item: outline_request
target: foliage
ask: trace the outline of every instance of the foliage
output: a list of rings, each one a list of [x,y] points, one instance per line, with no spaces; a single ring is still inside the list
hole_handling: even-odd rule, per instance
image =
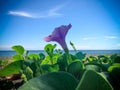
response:
[[[75,90],[75,89],[77,85],[77,80],[70,74],[66,72],[52,72],[54,73],[50,73],[40,76],[41,77],[37,77],[33,79],[32,79],[19,88],[18,90]]]
[[[92,70],[89,70],[85,71],[85,72],[83,76],[76,89],[77,90],[113,90],[113,89],[109,82],[105,79],[104,78],[103,76],[102,76],[98,73]]]
[[[12,46],[12,49],[16,51],[17,53],[17,54],[13,56],[13,60],[16,60],[14,61],[19,60],[24,60],[25,59],[27,54],[28,54],[28,51],[25,50],[23,46],[19,45],[15,45],[17,46]]]
[[[96,87],[103,90],[107,89],[108,90],[119,89],[120,83],[120,79],[119,81],[120,75],[120,56],[116,55],[107,56],[103,55],[95,56],[88,56],[87,58],[86,54],[76,50],[76,49],[73,43],[71,41],[71,44],[73,47],[75,51],[75,54],[65,53],[58,49],[57,51],[56,46],[56,44],[52,45],[53,44],[47,44],[44,49],[44,51],[48,54],[46,55],[42,53],[37,54],[33,54],[35,53],[29,54],[29,51],[25,50],[24,47],[23,47],[19,45],[11,47],[17,52],[13,57],[13,61],[10,63],[6,65],[7,64],[3,61],[0,62],[0,64],[4,66],[0,71],[0,75],[1,77],[10,75],[15,74],[19,74],[21,75],[21,79],[23,79],[25,84],[19,88],[19,90],[26,89],[24,90],[35,88],[39,90],[48,89],[48,88],[52,90],[56,89],[61,90],[75,90],[76,87],[76,90],[88,90],[90,87],[92,90],[96,90]],[[102,86],[105,85],[105,87]],[[90,84],[85,84],[88,83]],[[79,85],[78,83],[79,81]]]
[[[21,60],[17,61],[11,63],[6,66],[1,70],[0,71],[0,76],[7,76],[12,74],[16,74],[20,73],[22,67],[23,61]]]
[[[81,77],[83,73],[84,69],[85,68],[83,63],[78,59],[77,59],[67,67],[67,72],[71,73],[73,75],[79,80]]]
[[[25,48],[20,45],[15,45],[17,46],[13,46],[12,49],[14,49],[18,54],[23,55],[25,50],[23,49]]]

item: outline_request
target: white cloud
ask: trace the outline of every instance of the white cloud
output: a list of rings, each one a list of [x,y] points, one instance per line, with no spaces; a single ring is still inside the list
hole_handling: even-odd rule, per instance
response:
[[[50,9],[46,10],[45,10],[41,13],[42,12],[32,14],[28,12],[22,11],[9,11],[8,14],[18,16],[20,16],[32,18],[43,18],[56,17],[64,15],[58,12],[59,11],[68,3],[63,3],[65,4],[61,4],[54,7]]]
[[[8,14],[13,15],[26,17],[33,18],[37,17],[27,12],[21,11],[9,11]]]
[[[66,5],[62,4],[60,5],[59,5],[49,10],[47,16],[60,16],[63,15],[57,12],[62,9],[62,8]]]
[[[82,38],[82,40],[93,40],[97,38],[94,37],[86,37]]]
[[[106,36],[103,38],[108,39],[116,39],[118,37],[114,36]]]
[[[59,17],[64,15],[58,12],[59,11],[68,3],[63,3],[65,4],[61,4],[54,7],[48,10],[45,10],[47,11],[40,14],[39,13],[37,17],[40,18],[44,18],[55,17]]]

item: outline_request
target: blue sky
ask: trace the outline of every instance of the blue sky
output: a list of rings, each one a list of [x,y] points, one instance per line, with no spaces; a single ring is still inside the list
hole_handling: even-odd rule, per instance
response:
[[[0,0],[0,50],[7,50],[11,48],[11,46],[16,45],[21,45],[25,47],[25,49],[44,49],[44,47],[48,42],[43,41],[43,38],[51,34],[55,27],[57,27],[63,25],[67,25],[70,23],[72,24],[72,28],[69,31],[66,37],[66,41],[69,49],[72,49],[69,43],[71,41],[74,43],[77,49],[120,49],[120,1],[118,0]],[[56,42],[50,42],[48,43],[56,44]],[[58,47],[56,48],[61,48],[57,43]]]

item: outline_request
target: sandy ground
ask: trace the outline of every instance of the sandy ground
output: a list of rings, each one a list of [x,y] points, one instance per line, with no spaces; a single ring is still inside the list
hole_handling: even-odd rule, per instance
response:
[[[3,56],[1,58],[0,56],[0,60],[11,60],[12,58],[13,57]]]

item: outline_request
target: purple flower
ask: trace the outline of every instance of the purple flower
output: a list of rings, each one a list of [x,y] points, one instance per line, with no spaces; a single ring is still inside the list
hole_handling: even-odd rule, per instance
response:
[[[65,41],[65,38],[68,31],[72,26],[71,24],[67,25],[62,25],[59,27],[55,28],[55,29],[52,33],[52,34],[44,38],[44,40],[48,42],[53,41],[55,41],[60,44],[65,51],[68,51],[67,45]]]

